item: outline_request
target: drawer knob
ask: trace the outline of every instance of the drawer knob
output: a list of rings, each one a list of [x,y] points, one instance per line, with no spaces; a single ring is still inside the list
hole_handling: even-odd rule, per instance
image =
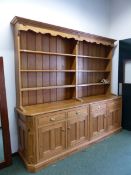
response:
[[[51,117],[53,118],[50,118],[50,121],[55,121],[55,118]]]
[[[61,129],[62,132],[65,132],[65,129]]]
[[[79,115],[79,112],[76,112],[76,115]]]

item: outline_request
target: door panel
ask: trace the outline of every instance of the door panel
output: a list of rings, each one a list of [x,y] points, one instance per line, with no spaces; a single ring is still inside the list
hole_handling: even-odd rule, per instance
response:
[[[104,133],[106,132],[106,114],[104,115],[95,115],[95,118],[92,114],[90,121],[90,135],[91,139],[95,137],[99,136]]]
[[[105,133],[107,128],[107,124],[106,119],[107,121],[106,116],[107,118],[106,112],[107,114],[106,109],[106,103],[101,103],[102,102],[98,103],[95,103],[90,105],[90,138],[92,139],[101,135]]]
[[[52,156],[60,153],[65,150],[66,146],[66,122],[60,122],[53,125],[51,125],[41,128],[39,128],[38,135],[38,141],[39,149],[38,147],[39,153],[39,159],[46,159],[52,157]]]
[[[120,118],[121,114],[120,110],[115,110],[117,111],[112,111],[114,112],[109,113],[107,119],[108,119],[107,122],[108,130],[111,130],[117,128],[121,126]]]
[[[67,135],[68,143],[68,147],[72,147],[77,145],[88,140],[88,116],[80,116],[79,118],[79,116],[68,120],[67,127]]]
[[[113,100],[108,102],[107,107],[107,115],[108,113],[107,118],[107,127],[108,131],[121,127],[121,100],[119,99],[115,100]]]

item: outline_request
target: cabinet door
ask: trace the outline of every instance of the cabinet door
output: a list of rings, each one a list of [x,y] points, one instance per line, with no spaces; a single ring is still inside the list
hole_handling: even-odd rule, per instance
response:
[[[39,155],[39,159],[47,159],[55,155],[60,153],[65,150],[66,144],[66,122],[62,121],[64,122],[55,123],[54,125],[50,125],[40,128],[39,127],[38,134],[38,141],[39,147],[38,145]]]
[[[107,121],[106,116],[107,118],[106,112],[107,114],[106,109],[106,103],[93,103],[95,104],[91,104],[90,107],[90,139],[92,139],[96,137],[98,137],[105,133],[107,129],[107,124],[106,119]]]
[[[72,116],[69,117],[72,117],[68,119],[67,126],[67,137],[68,147],[72,147],[82,143],[88,140],[88,127],[89,129],[88,124],[89,124],[88,119],[87,107],[82,110],[86,111],[85,113],[83,112],[82,114],[82,111],[77,109],[78,110],[71,111]]]
[[[108,113],[107,118],[107,127],[108,131],[122,127],[121,126],[121,99],[115,99],[117,100],[112,100],[107,103],[107,115]]]

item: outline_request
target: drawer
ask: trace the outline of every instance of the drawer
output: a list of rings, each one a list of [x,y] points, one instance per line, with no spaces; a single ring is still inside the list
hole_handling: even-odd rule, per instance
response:
[[[41,126],[54,123],[55,122],[57,122],[65,119],[66,117],[65,111],[64,113],[62,112],[63,113],[55,112],[57,113],[45,114],[38,116],[38,126]]]
[[[82,107],[76,108],[73,109],[68,112],[68,118],[76,117],[83,116],[87,116],[89,112],[89,108],[87,105],[86,107]]]
[[[108,112],[112,112],[118,109],[121,109],[122,103],[121,99],[114,99],[116,100],[112,100],[107,103],[107,108]]]
[[[90,105],[90,111],[91,115],[102,115],[106,114],[107,106],[106,108],[106,103],[100,102],[98,103],[94,103]]]

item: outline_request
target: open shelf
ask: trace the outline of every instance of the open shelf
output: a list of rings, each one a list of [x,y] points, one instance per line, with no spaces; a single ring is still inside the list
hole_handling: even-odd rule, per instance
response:
[[[111,71],[107,70],[20,70],[20,72],[77,72],[75,71],[81,72],[94,73],[108,73]]]
[[[28,106],[32,105],[48,103],[49,106],[49,103],[58,101],[62,101],[70,99],[74,99],[75,97],[75,89],[74,85],[70,85],[68,86],[57,86],[45,88],[42,87],[38,88],[34,88],[35,89],[31,90],[33,88],[28,89],[25,89],[25,91],[21,91],[21,95],[22,101],[23,106]]]
[[[49,55],[58,56],[56,55],[63,56],[71,56],[69,57],[75,56],[73,52],[77,41],[76,40],[72,38],[71,39],[60,37],[62,36],[53,36],[50,34],[44,34],[36,33],[32,31],[21,31],[20,36],[20,51],[21,53],[25,53],[45,55]]]
[[[32,91],[37,90],[50,89],[63,88],[71,88],[76,86],[74,85],[64,85],[62,86],[53,86],[41,87],[27,88],[22,88],[21,91]]]
[[[110,60],[110,58],[100,57],[94,56],[82,55],[78,55],[78,57],[83,58],[93,59],[104,60]]]
[[[100,95],[106,95],[110,87],[110,84],[91,84],[93,85],[85,86],[80,86],[76,87],[78,88],[78,98],[88,97]]]
[[[94,71],[92,70],[99,71],[103,70],[101,71],[105,70],[103,71],[109,70],[108,65],[109,67],[110,61],[108,60],[99,61],[97,58],[97,60],[93,59],[89,59],[91,60],[84,58],[78,58],[78,70],[88,70],[92,71],[90,70]]]
[[[78,55],[81,57],[83,57],[83,55],[85,55],[84,57],[86,58],[91,58],[100,59],[104,60],[102,59],[112,59],[108,57],[110,52],[112,48],[109,46],[105,46],[100,44],[92,43],[85,41],[81,41],[79,42],[78,51]],[[91,56],[88,56],[89,55]]]
[[[30,72],[22,72],[21,75],[21,88],[23,89],[28,88],[43,87],[43,89],[48,87],[52,87],[67,86],[68,88],[68,85],[75,85],[75,78],[76,76],[74,72],[32,72],[28,71]]]
[[[21,56],[21,68],[19,69],[24,70],[39,70],[37,71],[41,70],[45,71],[52,70],[75,70],[75,57],[73,57],[59,56],[40,55],[36,54],[36,55],[28,53],[22,53]]]
[[[100,59],[105,60],[109,60],[109,58],[101,57],[92,56],[88,55],[83,55],[69,54],[62,53],[52,52],[37,51],[29,50],[22,50],[21,48],[20,52],[23,53],[38,54],[47,55],[62,56],[77,57],[75,56],[79,57],[93,59],[97,59],[102,60]]]
[[[76,72],[76,70],[20,70],[20,72]]]
[[[76,71],[81,72],[94,73],[109,73],[111,71],[109,70],[78,70]]]
[[[28,53],[39,54],[50,55],[61,56],[65,56],[74,57],[77,55],[71,54],[60,53],[54,52],[48,52],[40,51],[26,50],[20,50],[20,52],[24,53]]]
[[[87,84],[79,84],[76,86],[82,87],[87,86],[85,87],[90,86],[99,86],[103,85],[101,86],[106,85],[110,85],[110,83],[89,83]]]
[[[107,79],[105,80],[110,80],[110,72],[106,71],[102,71],[98,72],[100,71],[97,71],[93,72],[95,71],[87,72],[81,71],[76,74],[78,74],[77,77],[77,84],[91,84],[98,83],[98,84],[102,81],[100,80]]]

